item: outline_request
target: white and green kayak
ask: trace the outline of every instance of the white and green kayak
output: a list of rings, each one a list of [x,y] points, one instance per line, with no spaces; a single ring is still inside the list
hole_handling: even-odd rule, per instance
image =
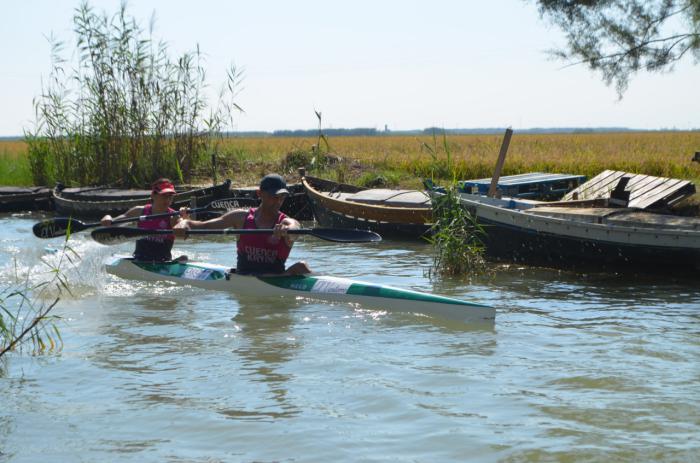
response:
[[[452,298],[378,284],[336,277],[315,275],[258,277],[238,274],[228,267],[203,263],[185,262],[148,263],[135,261],[131,257],[117,256],[105,265],[107,272],[120,278],[148,281],[164,280],[212,290],[228,291],[241,296],[285,296],[300,297],[323,301],[358,304],[363,307],[390,311],[416,313],[440,318],[465,322],[493,321],[495,317],[495,308]]]

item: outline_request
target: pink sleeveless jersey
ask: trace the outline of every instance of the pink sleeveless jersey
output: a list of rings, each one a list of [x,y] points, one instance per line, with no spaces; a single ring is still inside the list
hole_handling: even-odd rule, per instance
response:
[[[237,273],[281,273],[285,271],[285,263],[290,253],[291,249],[284,240],[276,240],[272,234],[249,235],[244,234],[239,237],[237,245]],[[251,208],[246,216],[243,229],[257,229],[255,222],[255,212],[258,208]],[[286,218],[285,214],[280,212],[276,221],[276,225]]]
[[[154,260],[159,261],[171,259],[171,252],[174,241],[174,235],[153,235],[137,240],[134,255],[136,259],[140,260],[149,261]],[[162,217],[138,221],[138,228],[152,230],[171,229],[170,221],[170,217]],[[144,208],[143,215],[152,215],[152,204],[147,204]],[[168,213],[176,212],[173,208],[168,208]]]

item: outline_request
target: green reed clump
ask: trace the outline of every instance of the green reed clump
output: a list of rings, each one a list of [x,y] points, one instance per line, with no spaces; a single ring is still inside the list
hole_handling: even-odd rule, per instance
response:
[[[62,344],[60,332],[55,323],[58,318],[50,314],[60,300],[60,296],[65,292],[70,293],[69,285],[63,270],[67,262],[73,264],[75,259],[79,259],[78,254],[68,246],[69,230],[63,248],[59,251],[57,263],[53,263],[46,259],[41,260],[48,268],[49,279],[38,283],[30,282],[30,271],[22,276],[16,265],[12,276],[8,285],[0,290],[0,359],[9,352],[21,350],[24,344],[28,342],[32,343],[32,353],[37,354],[59,350]]]
[[[434,252],[432,267],[428,272],[429,276],[435,274],[454,276],[469,274],[483,274],[489,272],[485,258],[485,247],[482,241],[486,234],[482,226],[477,223],[476,219],[468,210],[461,206],[456,183],[444,189],[444,194],[436,194],[432,200],[434,224],[431,229],[431,235],[426,239],[433,244]]]
[[[475,217],[461,205],[457,185],[457,179],[462,178],[456,170],[451,153],[451,147],[444,132],[440,146],[436,135],[434,131],[432,144],[422,142],[422,147],[430,156],[432,161],[431,178],[452,178],[451,184],[439,193],[435,192],[432,196],[433,225],[428,240],[433,244],[434,252],[432,268],[428,271],[429,275],[437,274],[448,275],[482,274],[487,272],[487,266],[485,258],[485,247],[482,240],[485,235],[483,228],[478,224]],[[433,186],[431,180],[425,183],[429,188]],[[444,152],[444,159],[441,158],[440,152]]]
[[[35,184],[50,184],[57,180],[70,184],[115,184],[127,186],[141,186],[163,176],[189,181],[192,170],[216,153],[222,129],[227,125],[233,112],[240,109],[234,101],[239,74],[233,65],[228,74],[228,85],[220,92],[218,106],[214,109],[209,108],[205,96],[205,71],[200,50],[185,53],[175,60],[170,58],[166,44],[152,39],[153,21],[147,37],[134,18],[127,15],[125,2],[116,15],[96,14],[86,2],[75,10],[74,31],[77,37],[76,66],[69,66],[62,56],[64,44],[52,38],[52,70],[47,81],[42,84],[41,96],[34,101],[36,117],[34,129],[25,134]]]

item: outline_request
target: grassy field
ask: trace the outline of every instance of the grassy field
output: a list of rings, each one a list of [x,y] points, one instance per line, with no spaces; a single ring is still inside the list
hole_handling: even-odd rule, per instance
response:
[[[2,140],[0,143],[0,185],[13,186],[32,186],[32,178],[29,161],[27,155],[27,147],[25,143],[21,141],[10,141]]]
[[[220,144],[218,160],[218,179],[231,178],[236,186],[255,184],[262,175],[274,170],[294,178],[298,166],[306,165],[313,174],[353,183],[370,184],[380,176],[390,186],[418,187],[423,178],[434,176],[439,180],[449,180],[453,169],[458,179],[491,177],[502,139],[501,135],[465,135],[461,136],[436,137],[424,136],[337,137],[329,139],[331,158],[311,154],[311,146],[318,142],[316,138],[227,138]],[[700,132],[654,132],[650,133],[574,134],[513,135],[502,175],[537,171],[582,174],[591,177],[606,169],[685,179],[700,183],[700,163],[690,161],[695,151],[700,151]],[[24,142],[0,141],[0,185],[29,185],[31,180]],[[209,165],[198,168],[197,175],[205,182],[212,176]]]

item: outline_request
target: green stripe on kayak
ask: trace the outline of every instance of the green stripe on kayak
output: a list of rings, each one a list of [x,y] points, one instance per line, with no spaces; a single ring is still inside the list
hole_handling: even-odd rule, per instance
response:
[[[182,278],[192,280],[219,280],[227,278],[225,272],[219,270],[181,263],[152,263],[132,261],[133,264],[146,271],[162,275]]]
[[[360,283],[345,279],[329,277],[323,278],[318,278],[306,276],[287,276],[283,277],[259,277],[266,283],[282,288],[313,293],[323,293],[328,294],[332,293],[414,301],[478,307],[488,307],[481,304],[472,303],[452,298],[414,291],[380,285]]]
[[[359,284],[352,284],[346,294],[370,296],[385,298],[410,300],[415,301],[430,302],[446,304],[470,306],[475,307],[486,307],[480,304],[472,303],[452,298],[414,291],[382,286],[370,286]]]
[[[265,277],[258,277],[261,281],[280,288],[300,291],[311,292],[318,279],[316,278],[300,275],[293,276]]]

